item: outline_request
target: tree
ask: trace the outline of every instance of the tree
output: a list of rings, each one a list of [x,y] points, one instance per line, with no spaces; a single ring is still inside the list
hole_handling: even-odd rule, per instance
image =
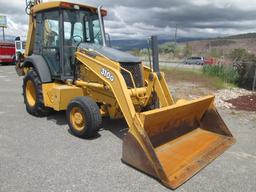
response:
[[[175,52],[176,46],[174,44],[170,43],[164,43],[166,44],[162,44],[159,48],[159,52],[162,53],[166,54],[170,53],[174,54]]]

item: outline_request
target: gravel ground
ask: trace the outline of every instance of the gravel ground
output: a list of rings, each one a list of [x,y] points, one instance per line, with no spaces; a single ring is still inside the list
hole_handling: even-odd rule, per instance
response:
[[[232,100],[236,99],[240,97],[244,97],[247,96],[248,101],[248,105],[249,103],[253,103],[253,105],[255,105],[255,103],[250,101],[248,96],[255,95],[255,92],[254,92],[239,88],[232,88],[217,90],[217,91],[209,87],[203,87],[200,83],[186,82],[181,82],[169,83],[169,87],[173,95],[176,100],[183,98],[188,99],[195,99],[200,97],[204,95],[215,95],[215,104],[218,108],[225,109],[234,109],[237,107],[233,105],[232,104]],[[252,109],[255,109],[256,106],[253,106],[252,105]],[[238,108],[239,110],[239,105]]]
[[[69,132],[64,113],[58,113],[46,118],[36,118],[29,115],[25,110],[21,89],[22,78],[18,78],[15,73],[13,66],[0,66],[0,192],[14,192],[43,191],[47,192],[56,191],[64,192],[95,191],[159,191],[170,191],[155,180],[125,165],[120,161],[121,155],[122,137],[126,130],[126,124],[121,120],[117,121],[105,120],[103,124],[103,128],[95,139],[85,140],[74,137]],[[243,191],[243,192],[256,191],[256,117],[255,113],[244,112],[227,109],[222,109],[219,111],[237,140],[237,143],[225,153],[187,182],[175,191],[178,192],[191,191],[230,191],[234,192]]]

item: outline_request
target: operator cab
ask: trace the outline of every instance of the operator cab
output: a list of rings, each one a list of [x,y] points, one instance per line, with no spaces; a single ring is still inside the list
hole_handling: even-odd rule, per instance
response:
[[[74,75],[75,56],[75,52],[77,48],[80,43],[87,43],[99,45],[103,45],[103,41],[102,34],[105,34],[101,27],[101,22],[99,18],[102,18],[100,14],[97,13],[95,8],[93,9],[79,6],[72,4],[66,3],[60,8],[53,8],[36,12],[35,16],[36,18],[36,28],[34,46],[33,50],[33,54],[38,55],[42,55],[48,65],[53,79],[57,79],[61,80],[72,79]],[[102,16],[105,16],[107,12],[103,12]]]

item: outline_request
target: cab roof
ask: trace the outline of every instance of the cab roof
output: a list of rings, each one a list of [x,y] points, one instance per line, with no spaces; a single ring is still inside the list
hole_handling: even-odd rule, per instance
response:
[[[92,6],[84,4],[74,3],[63,1],[55,1],[53,2],[48,2],[42,3],[35,5],[32,9],[33,13],[37,13],[38,12],[47,10],[56,8],[60,8],[73,9],[76,7],[74,6],[79,6],[80,9],[85,9],[89,10],[93,13],[97,13],[97,7]],[[107,15],[107,11],[105,9],[101,9],[102,15],[102,16],[106,16]]]

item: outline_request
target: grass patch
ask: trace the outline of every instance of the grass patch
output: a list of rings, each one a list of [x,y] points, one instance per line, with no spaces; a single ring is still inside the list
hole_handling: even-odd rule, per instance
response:
[[[161,70],[165,72],[167,81],[174,82],[190,82],[194,84],[198,84],[198,86],[216,90],[233,87],[235,87],[235,85],[230,83],[228,83],[222,80],[221,78],[203,73],[203,70],[199,69],[176,68],[172,67],[169,67],[167,68],[162,68]]]

